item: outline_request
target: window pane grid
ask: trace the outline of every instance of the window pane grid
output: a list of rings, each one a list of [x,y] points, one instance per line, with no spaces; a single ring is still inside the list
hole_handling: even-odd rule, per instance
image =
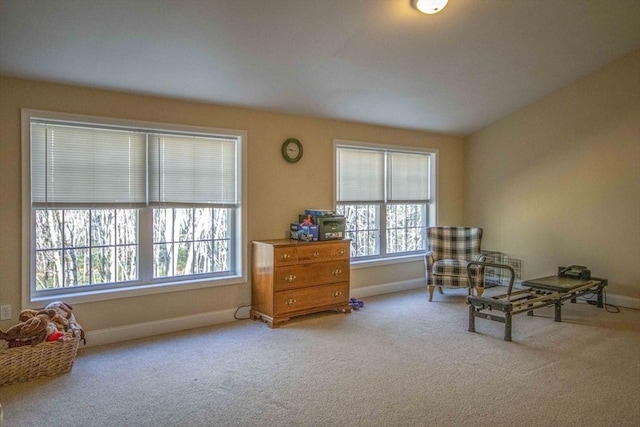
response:
[[[155,208],[154,213],[153,234],[154,238],[153,247],[153,277],[156,278],[226,272],[230,271],[230,246],[229,223],[228,219],[231,213],[229,209],[211,208],[193,208],[189,209],[161,208]]]
[[[379,255],[380,248],[378,243],[380,234],[380,229],[378,219],[379,205],[353,205],[341,204],[337,206],[337,213],[345,216],[345,237],[351,240],[351,255],[361,257]]]
[[[420,251],[426,249],[426,205],[418,204],[394,204],[386,206],[387,232],[387,249],[388,253],[394,253]]]
[[[35,213],[36,223],[35,227],[36,247],[36,290],[63,288],[137,280],[138,241],[137,232],[137,215],[135,210],[110,209],[106,210],[44,210],[38,209]],[[117,218],[125,218],[130,222],[133,218],[134,225],[128,224],[124,227],[117,227],[124,222]],[[116,234],[121,237],[116,240]]]

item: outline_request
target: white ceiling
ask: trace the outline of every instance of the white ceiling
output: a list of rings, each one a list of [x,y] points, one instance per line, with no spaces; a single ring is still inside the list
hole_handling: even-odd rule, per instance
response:
[[[440,14],[424,15],[411,8],[408,0],[0,0],[0,74],[266,110],[462,135],[469,134],[586,75],[617,58],[640,47],[640,0],[452,0]]]

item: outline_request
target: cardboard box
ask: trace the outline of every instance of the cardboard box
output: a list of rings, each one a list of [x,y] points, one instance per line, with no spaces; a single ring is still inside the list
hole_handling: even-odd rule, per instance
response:
[[[311,215],[315,218],[315,217],[330,216],[334,215],[335,211],[316,209],[305,209],[305,213],[304,216]]]
[[[305,225],[298,223],[290,223],[290,238],[296,240],[305,240],[310,241],[312,240],[317,241],[319,238],[319,226],[314,224],[310,225]]]

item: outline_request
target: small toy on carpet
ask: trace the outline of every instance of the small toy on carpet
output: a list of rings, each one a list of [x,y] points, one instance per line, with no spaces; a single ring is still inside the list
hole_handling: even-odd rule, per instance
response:
[[[350,298],[349,303],[349,304],[353,310],[358,310],[364,306],[364,304],[362,300],[359,300],[355,298]]]

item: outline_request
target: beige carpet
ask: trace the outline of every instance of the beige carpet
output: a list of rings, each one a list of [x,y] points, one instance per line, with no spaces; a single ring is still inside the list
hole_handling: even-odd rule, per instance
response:
[[[584,303],[564,305],[562,323],[554,322],[552,308],[539,309],[534,317],[519,315],[514,318],[513,343],[503,342],[503,325],[477,318],[477,333],[467,332],[467,310],[463,291],[449,291],[429,303],[426,289],[363,299],[366,307],[350,314],[330,313],[301,317],[276,330],[249,320],[176,334],[81,350],[71,373],[0,388],[5,427],[28,426],[490,426],[640,426],[640,311],[624,309],[614,314]]]

